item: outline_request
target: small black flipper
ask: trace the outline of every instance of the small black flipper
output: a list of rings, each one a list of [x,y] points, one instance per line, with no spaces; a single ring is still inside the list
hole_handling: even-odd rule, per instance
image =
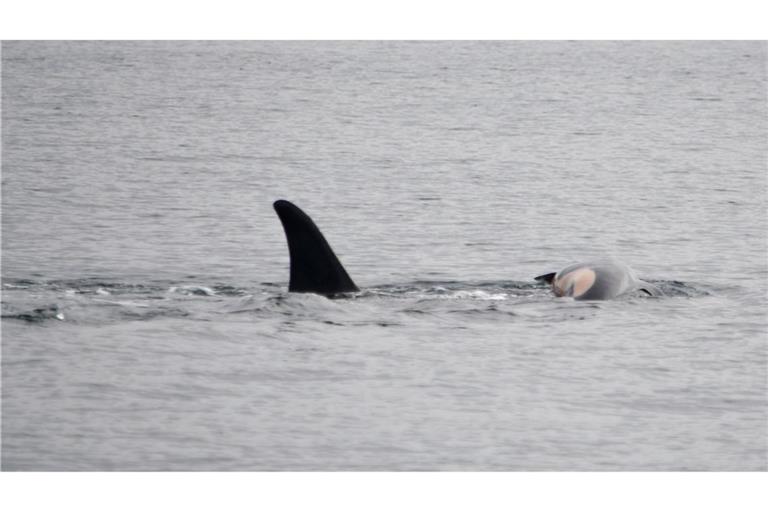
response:
[[[273,203],[274,208],[282,223],[288,243],[290,258],[290,277],[289,292],[307,292],[330,296],[341,293],[354,292],[359,290],[347,273],[329,245],[311,218],[295,205],[285,200],[279,200]]]
[[[537,276],[534,279],[537,281],[543,281],[548,284],[551,284],[554,279],[555,275],[556,277],[556,272],[546,274]]]

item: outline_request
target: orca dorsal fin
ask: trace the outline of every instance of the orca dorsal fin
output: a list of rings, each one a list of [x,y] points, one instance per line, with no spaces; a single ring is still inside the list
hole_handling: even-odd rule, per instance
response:
[[[299,208],[287,200],[279,200],[274,202],[273,206],[283,226],[288,245],[290,258],[290,277],[289,292],[309,292],[327,296],[331,296],[341,293],[360,291],[351,279],[322,234],[310,217]]]

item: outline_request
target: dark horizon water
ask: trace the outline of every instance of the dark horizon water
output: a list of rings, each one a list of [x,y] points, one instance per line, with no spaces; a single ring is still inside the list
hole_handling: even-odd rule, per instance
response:
[[[767,470],[768,448],[766,287],[768,275],[766,42],[56,42],[3,42],[2,46],[2,470]],[[362,291],[343,300],[287,293],[288,250],[272,201],[289,198],[312,216]],[[666,292],[660,299],[634,295],[603,303],[558,299],[531,278],[593,257],[621,260]]]

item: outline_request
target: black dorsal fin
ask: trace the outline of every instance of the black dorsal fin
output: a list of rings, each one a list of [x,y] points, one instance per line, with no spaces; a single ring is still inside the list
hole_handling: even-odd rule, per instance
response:
[[[287,200],[277,200],[273,205],[276,212],[282,223],[287,240],[290,257],[290,277],[289,292],[307,292],[330,296],[341,293],[360,291],[349,276],[320,231],[310,217],[299,208]]]

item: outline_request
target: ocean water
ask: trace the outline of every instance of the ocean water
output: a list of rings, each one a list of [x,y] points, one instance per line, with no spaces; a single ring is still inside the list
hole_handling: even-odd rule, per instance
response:
[[[2,470],[768,470],[767,348],[768,220],[766,209],[768,162],[767,44],[760,42],[3,42],[2,46]],[[290,199],[312,216],[362,292],[340,300],[287,292],[289,251],[271,203],[278,198]],[[599,256],[625,262],[666,293],[658,299],[633,294],[613,301],[581,302],[555,297],[532,277]]]

